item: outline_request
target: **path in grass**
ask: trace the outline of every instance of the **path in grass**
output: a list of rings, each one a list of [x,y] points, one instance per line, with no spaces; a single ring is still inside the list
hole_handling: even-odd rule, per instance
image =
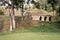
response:
[[[0,40],[60,40],[60,33],[50,33],[38,32],[28,32],[26,33],[13,33],[4,35],[0,35]]]

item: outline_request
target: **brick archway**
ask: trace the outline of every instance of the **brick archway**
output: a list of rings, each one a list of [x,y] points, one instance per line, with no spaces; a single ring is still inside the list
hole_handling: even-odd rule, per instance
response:
[[[51,21],[52,19],[51,18],[53,17],[49,16],[40,16],[39,19],[41,21]]]
[[[44,21],[44,16],[40,16],[39,19],[40,21]]]

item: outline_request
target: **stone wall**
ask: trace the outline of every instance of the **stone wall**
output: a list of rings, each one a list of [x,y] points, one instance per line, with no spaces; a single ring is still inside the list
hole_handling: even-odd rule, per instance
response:
[[[10,23],[9,16],[5,16],[4,18],[4,22],[3,29],[2,31],[7,32],[5,31],[9,31],[10,25]]]
[[[2,17],[0,17],[0,31],[2,31],[3,27],[3,21],[4,21]]]
[[[32,20],[39,20],[40,16],[32,16]]]
[[[9,30],[9,17],[7,16],[0,16],[0,31],[7,32],[5,31]]]

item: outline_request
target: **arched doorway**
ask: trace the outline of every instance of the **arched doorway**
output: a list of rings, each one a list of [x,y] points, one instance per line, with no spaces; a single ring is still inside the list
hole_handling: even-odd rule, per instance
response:
[[[41,15],[39,19],[41,22],[42,18]]]
[[[49,21],[51,21],[51,15],[49,18]]]
[[[47,17],[45,15],[44,20],[45,22],[47,18]]]

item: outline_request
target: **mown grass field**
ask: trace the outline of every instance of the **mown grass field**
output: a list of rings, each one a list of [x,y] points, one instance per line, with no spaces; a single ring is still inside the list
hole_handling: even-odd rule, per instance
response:
[[[2,35],[0,35],[0,40],[60,40],[60,33],[54,33],[42,32],[23,32],[21,33],[13,33]]]

